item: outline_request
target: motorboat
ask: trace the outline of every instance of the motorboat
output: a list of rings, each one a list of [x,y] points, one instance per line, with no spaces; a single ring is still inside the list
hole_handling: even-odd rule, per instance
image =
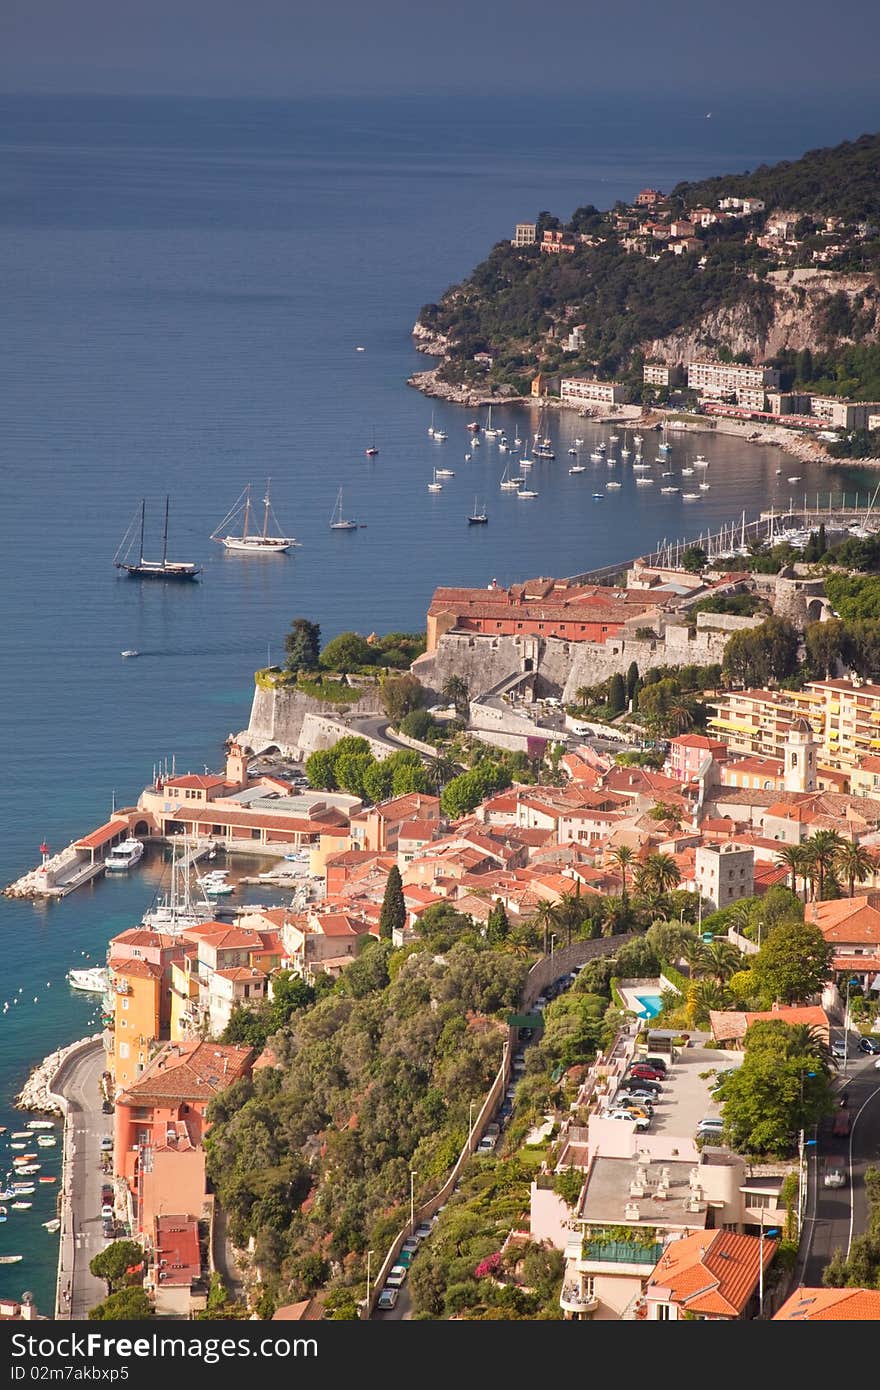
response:
[[[703,456],[698,454],[693,461],[694,467],[708,468],[709,464],[707,459]]]
[[[144,846],[142,841],[129,837],[113,848],[105,859],[105,872],[123,872],[128,870],[138,863],[143,856]]]
[[[653,485],[654,481],[652,477],[640,476],[636,478],[636,485],[641,486]]]
[[[139,651],[135,649],[125,649],[120,652],[121,658],[135,658],[139,656]]]
[[[436,477],[455,477],[454,471],[448,468],[438,468],[436,471]]]
[[[538,492],[533,490],[520,488],[518,491],[518,497],[525,499],[532,499],[538,497]]]
[[[43,1147],[55,1147],[57,1143],[55,1136],[45,1135],[40,1135],[37,1139],[38,1146]]]
[[[601,462],[604,457],[604,453],[597,450],[591,452],[590,457],[591,461],[596,462]]]
[[[67,972],[67,980],[71,987],[79,991],[103,994],[107,992],[109,981],[109,970],[105,967],[92,967],[81,969],[72,969]],[[50,1122],[32,1122],[31,1128],[43,1127],[45,1125],[50,1125]]]
[[[682,467],[681,472],[682,476],[689,476],[693,475],[694,471],[694,467]]]
[[[801,476],[795,475],[787,477],[787,482],[792,484],[802,482]]]
[[[660,488],[661,493],[668,494],[674,494],[680,491],[679,487],[672,485],[667,485]]]
[[[580,464],[577,464],[570,466],[568,472],[573,475],[585,473],[586,469],[585,466]]]
[[[711,485],[706,482],[702,482],[698,485],[700,491],[710,490]]]
[[[593,500],[599,501],[604,500],[604,493],[600,492],[594,492],[592,495]]]
[[[621,489],[622,485],[619,481],[609,480],[606,485],[607,490],[616,490]]]
[[[53,1129],[55,1126],[54,1121],[48,1120],[30,1120],[27,1126],[29,1130],[44,1130]]]
[[[688,492],[682,494],[682,500],[687,501],[694,501],[699,500],[699,492]]]
[[[60,1229],[61,1223],[61,1219],[56,1217],[42,1223],[43,1227],[51,1234],[55,1233]]]

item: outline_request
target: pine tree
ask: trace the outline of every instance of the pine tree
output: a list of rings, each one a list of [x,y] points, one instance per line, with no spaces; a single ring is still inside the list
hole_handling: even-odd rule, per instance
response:
[[[395,929],[402,930],[406,923],[407,913],[404,898],[402,880],[399,870],[396,865],[390,869],[386,883],[379,925],[380,939],[391,940]]]
[[[608,702],[609,712],[613,715],[620,714],[626,707],[626,691],[623,678],[619,673],[615,673],[611,678],[609,685]]]
[[[637,693],[640,679],[637,663],[634,660],[629,666],[626,678],[626,698],[628,703],[634,699]]]
[[[301,670],[314,670],[318,665],[320,645],[320,626],[302,617],[295,619],[285,639],[285,647],[287,655],[287,670],[292,674],[296,674]]]
[[[486,935],[488,941],[493,945],[499,944],[506,939],[509,933],[509,922],[503,902],[497,898],[487,920]]]

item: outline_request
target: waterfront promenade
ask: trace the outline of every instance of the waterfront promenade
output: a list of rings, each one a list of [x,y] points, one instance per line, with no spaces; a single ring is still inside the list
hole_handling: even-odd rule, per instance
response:
[[[102,1181],[100,1140],[112,1132],[112,1116],[102,1114],[100,1081],[105,1062],[105,1052],[101,1040],[91,1040],[63,1062],[52,1085],[53,1092],[66,1103],[60,1243],[56,1304],[56,1319],[85,1319],[90,1309],[106,1296],[106,1284],[90,1275],[89,1262],[105,1245],[102,1233],[100,1192]]]

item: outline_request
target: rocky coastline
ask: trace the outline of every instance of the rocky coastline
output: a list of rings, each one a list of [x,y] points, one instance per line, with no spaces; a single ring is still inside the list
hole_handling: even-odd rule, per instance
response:
[[[33,1069],[20,1093],[14,1098],[14,1107],[19,1110],[60,1116],[63,1112],[56,1099],[50,1096],[50,1087],[59,1069],[67,1056],[81,1048],[84,1042],[97,1040],[101,1035],[97,1034],[89,1038],[79,1040],[65,1047],[58,1049],[51,1053]]]
[[[880,458],[854,459],[839,459],[831,456],[821,441],[812,436],[781,426],[715,417],[673,423],[675,432],[714,433],[740,436],[750,444],[775,446],[805,463],[815,463],[827,467],[880,468]],[[454,385],[440,378],[441,365],[410,375],[407,383],[427,396],[470,408],[486,407],[490,405],[526,405],[534,402],[535,397],[518,395],[511,387],[488,391],[471,386]],[[638,422],[641,428],[659,428],[665,418],[673,421],[676,413],[655,409],[646,413],[637,408],[622,407],[613,417],[605,414],[582,417],[601,423],[613,420]],[[418,324],[412,329],[417,349],[429,355],[444,356],[445,340]],[[542,397],[541,404],[555,410],[566,410],[581,415],[580,409],[552,397]]]

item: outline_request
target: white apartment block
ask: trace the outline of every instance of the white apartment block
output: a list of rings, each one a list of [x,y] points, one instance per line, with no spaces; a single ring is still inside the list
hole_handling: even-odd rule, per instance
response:
[[[695,858],[695,877],[698,891],[703,899],[711,905],[713,911],[722,909],[743,898],[752,896],[754,892],[754,853],[752,848],[727,843],[722,845],[705,845],[697,848]]]
[[[596,380],[588,378],[574,377],[562,379],[560,385],[560,399],[593,404],[614,404],[625,403],[628,395],[624,384]]]
[[[742,364],[701,361],[692,361],[688,367],[688,387],[706,395],[732,395],[741,391],[754,390],[778,389],[781,382],[778,370],[760,366],[756,367]]]
[[[515,247],[525,246],[534,244],[536,240],[536,224],[532,223],[518,223],[515,227],[515,235],[511,243]]]
[[[872,418],[880,418],[877,414],[880,409],[880,403],[876,402],[859,403],[833,397],[811,396],[811,414],[835,427],[849,430],[871,428],[868,422]]]

